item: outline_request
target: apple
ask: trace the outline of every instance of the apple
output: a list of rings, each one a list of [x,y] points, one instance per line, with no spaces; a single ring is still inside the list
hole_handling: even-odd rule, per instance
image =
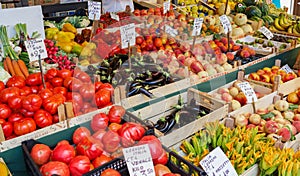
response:
[[[240,102],[243,107],[247,102],[247,99],[244,93],[243,92],[239,92],[234,98],[236,100]]]
[[[182,42],[179,47],[182,52],[186,52],[190,50],[191,48],[190,49],[190,44],[187,42]]]
[[[141,45],[144,41],[144,37],[140,36],[137,36],[136,39],[136,43],[137,45]]]
[[[154,39],[154,45],[155,47],[159,48],[163,46],[161,38],[158,37]]]
[[[277,123],[271,120],[270,120],[268,121],[267,121],[264,127],[264,131],[269,134],[274,133],[276,133],[278,131],[279,127]]]
[[[192,63],[198,61],[193,57],[186,57],[185,62],[184,60],[184,65],[188,67],[189,69]]]
[[[229,90],[230,95],[234,97],[239,93],[239,92],[238,88],[234,87],[230,87]]]
[[[232,100],[231,103],[231,107],[233,111],[234,111],[240,108],[241,106],[240,102],[239,102],[236,100]]]
[[[233,51],[237,51],[240,50],[240,46],[238,45],[233,45],[232,48]]]
[[[233,97],[228,93],[223,93],[221,97],[223,98],[221,99],[228,103],[230,103],[233,99]]]
[[[201,71],[204,71],[202,64],[198,61],[194,60],[196,61],[194,62],[190,65],[190,68],[193,72],[197,74],[198,73]]]
[[[231,52],[227,52],[226,55],[228,60],[233,61],[234,59],[234,54]]]
[[[297,134],[297,130],[295,126],[291,124],[286,124],[285,128],[286,126],[292,133],[292,135],[296,135]]]
[[[216,63],[221,65],[227,62],[227,58],[226,54],[222,53],[223,54],[216,55]]]
[[[288,73],[285,75],[284,76],[282,79],[283,82],[286,82],[291,80],[297,77],[298,76],[294,73]]]
[[[218,73],[216,69],[214,68],[210,68],[206,70],[209,76],[210,76],[214,75]]]
[[[240,56],[244,58],[249,58],[251,56],[250,52],[246,50],[242,50],[240,53]]]

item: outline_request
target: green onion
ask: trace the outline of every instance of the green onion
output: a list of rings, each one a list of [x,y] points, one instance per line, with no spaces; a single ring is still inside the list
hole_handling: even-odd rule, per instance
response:
[[[6,26],[2,25],[0,27],[0,39],[2,43],[3,47],[4,55],[6,57],[10,57],[10,58],[15,60],[19,59],[17,55],[14,51],[12,47],[10,46],[8,37],[7,32]]]

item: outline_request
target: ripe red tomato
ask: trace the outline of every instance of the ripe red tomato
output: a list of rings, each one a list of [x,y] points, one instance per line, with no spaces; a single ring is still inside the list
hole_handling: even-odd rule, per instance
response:
[[[13,123],[20,120],[20,119],[24,118],[22,114],[19,112],[15,112],[13,113],[9,116],[8,121]]]
[[[50,113],[51,114],[56,114],[57,112],[58,106],[64,103],[65,101],[65,97],[61,94],[56,94],[43,100],[43,105],[44,109]]]
[[[116,170],[109,168],[105,170],[101,173],[101,175],[99,176],[121,176],[121,174]]]
[[[67,100],[72,100],[78,104],[80,106],[84,105],[83,104],[83,98],[80,93],[76,92],[68,92],[66,98],[67,96]]]
[[[102,138],[103,146],[104,144],[104,149],[105,151],[110,153],[115,152],[118,148],[120,144],[120,138],[117,132],[111,131],[107,131],[109,132],[106,132]]]
[[[72,77],[67,77],[65,78],[64,79],[63,86],[68,89],[72,83],[74,78]]]
[[[54,77],[56,78],[53,78],[50,80],[52,85],[55,87],[61,87],[63,84],[63,78],[59,77]]]
[[[72,76],[72,72],[70,70],[66,69],[63,69],[58,71],[58,75],[56,75],[64,79],[68,77],[71,77]]]
[[[35,121],[31,118],[24,118],[14,123],[14,133],[18,136],[26,134],[36,130],[36,126]]]
[[[20,108],[20,113],[25,117],[33,117],[34,113],[34,112],[26,110],[27,109],[22,108],[21,110]]]
[[[32,149],[30,154],[34,162],[38,165],[42,165],[48,162],[50,158],[51,153],[51,149],[47,145],[43,144],[35,144]]]
[[[112,85],[108,83],[105,83],[101,85],[100,88],[101,89],[109,90],[112,96],[114,93],[114,89]]]
[[[87,138],[91,136],[91,134],[89,130],[90,129],[88,129],[85,127],[80,127],[78,128],[74,131],[72,138],[73,140],[74,145],[75,144],[77,144],[85,138]]]
[[[109,111],[108,115],[110,123],[119,123],[120,125],[122,117],[125,115],[126,111],[122,106],[116,105],[114,106],[112,106]]]
[[[60,143],[62,144],[56,146],[53,150],[52,152],[51,159],[53,161],[58,161],[63,162],[67,164],[76,156],[76,152],[73,146],[69,144],[65,143],[65,144]]]
[[[100,129],[106,129],[108,125],[109,121],[109,120],[108,116],[104,113],[99,113],[95,115],[94,115],[92,120],[91,123],[91,127],[93,131],[98,131]]]
[[[103,165],[103,164],[107,163],[112,160],[112,158],[107,156],[103,154],[102,155],[96,158],[92,163],[95,168],[96,168]]]
[[[26,96],[32,93],[32,89],[30,87],[26,86],[24,86],[20,91],[20,95],[22,96]]]
[[[18,95],[20,95],[20,89],[16,87],[11,87],[7,88],[1,91],[0,94],[0,101],[3,103],[7,103],[8,98]]]
[[[96,141],[97,140],[93,140],[93,138],[89,137],[82,140],[77,144],[76,149],[77,153],[80,155],[84,155],[88,157],[90,159],[88,160],[93,160],[97,157],[101,155],[103,152],[102,148],[102,144],[101,143]]]
[[[53,90],[53,94],[61,94],[65,97],[67,97],[67,92],[68,92],[67,88],[63,87],[55,87]]]
[[[106,130],[102,129],[99,130],[92,135],[92,137],[96,140],[102,141],[102,138],[106,132]]]
[[[111,95],[110,91],[104,89],[100,89],[95,95],[95,97],[96,105],[100,108],[102,108],[108,106],[111,102]]]
[[[53,90],[53,86],[50,84],[52,83],[46,82],[45,83],[46,90],[47,89]],[[42,83],[39,87],[38,85],[38,91],[40,91],[44,89],[45,89],[43,84]]]
[[[32,94],[38,94],[39,90],[39,87],[37,86],[30,86]]]
[[[5,89],[5,85],[3,81],[0,81],[0,92]]]
[[[169,159],[167,154],[165,150],[163,150],[163,152],[160,157],[159,157],[155,159],[153,159],[153,163],[154,165],[159,164],[161,164],[166,165],[168,161],[168,159]]]
[[[42,84],[42,77],[40,72],[36,73],[33,73],[28,76],[25,81],[26,83],[26,85],[31,86],[38,86]]]
[[[36,111],[34,115],[34,119],[36,123],[37,126],[41,128],[45,128],[44,127],[52,125],[53,118],[51,114],[48,112],[42,109],[41,109],[37,111]]]
[[[95,88],[95,92],[98,92],[100,90],[101,86],[103,83],[99,81],[98,81],[94,83],[95,85],[94,84]]]
[[[9,98],[8,99],[8,104],[11,109],[13,109],[17,110],[21,108],[22,106],[22,99],[25,97],[17,95]]]
[[[95,95],[95,89],[93,84],[85,84],[81,87],[80,92],[80,93],[85,101],[89,101],[89,100],[93,99],[93,98]]]
[[[13,75],[15,76],[10,77],[7,82],[6,85],[8,87],[14,87],[23,88],[25,85],[25,79],[21,76]]]
[[[162,145],[159,140],[155,136],[151,135],[146,135],[148,136],[144,136],[138,143],[138,145],[148,144],[153,161],[154,160],[159,158],[163,154],[163,150]]]
[[[70,172],[72,176],[81,176],[86,173],[90,171],[90,166],[91,164],[89,158],[86,156],[79,155],[72,159],[69,165]]]
[[[62,140],[56,144],[56,147],[62,145],[69,145],[69,141],[65,140]]]
[[[53,92],[49,89],[43,89],[40,91],[39,92],[38,94],[42,99],[43,100],[52,96],[53,94]]]
[[[40,169],[41,174],[44,176],[51,176],[55,175],[64,176],[70,176],[70,173],[68,165],[62,162],[56,161],[51,161],[43,165]]]
[[[58,123],[59,122],[59,118],[58,114],[54,114],[53,117],[53,123]]]
[[[77,78],[83,82],[87,82],[85,83],[91,82],[90,76],[86,73],[82,71],[81,71],[77,77],[75,78]],[[75,72],[74,73],[75,75]]]
[[[35,111],[39,110],[43,102],[42,98],[38,95],[34,94],[31,94],[23,98],[22,105],[23,108],[29,111],[35,112]]]
[[[0,118],[4,119],[8,118],[11,114],[12,112],[10,108],[5,104],[0,104]]]
[[[0,124],[2,127],[3,132],[5,137],[6,138],[12,135],[13,131],[13,124],[11,122],[7,122],[4,120],[2,121],[1,119]]]
[[[49,81],[56,77],[58,74],[58,70],[54,68],[52,68],[48,70],[44,76],[47,82],[48,81]]]
[[[79,92],[83,85],[83,82],[80,80],[76,78],[73,78],[73,79],[70,85],[69,86],[69,90],[73,92]]]

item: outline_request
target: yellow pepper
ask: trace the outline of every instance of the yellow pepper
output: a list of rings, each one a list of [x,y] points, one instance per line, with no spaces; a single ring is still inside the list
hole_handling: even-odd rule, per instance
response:
[[[58,42],[57,41],[56,46],[60,47],[60,49],[61,49],[67,53],[70,53],[73,47],[72,43],[70,42]]]
[[[45,31],[46,39],[52,40],[54,37],[59,31],[59,29],[57,28],[47,28]]]
[[[56,34],[58,35],[54,38],[59,42],[65,42],[63,43],[69,42],[73,42],[71,41],[75,38],[75,34],[74,34],[70,32],[66,32],[60,31]]]
[[[62,31],[66,32],[70,32],[76,34],[77,32],[76,28],[71,24],[69,23],[65,23],[63,26]]]

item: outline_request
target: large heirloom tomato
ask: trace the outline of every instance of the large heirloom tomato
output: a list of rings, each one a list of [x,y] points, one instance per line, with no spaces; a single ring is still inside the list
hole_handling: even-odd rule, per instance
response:
[[[91,132],[85,127],[80,127],[76,129],[73,134],[72,139],[74,144],[77,144],[84,139],[89,137],[91,136]]]
[[[5,119],[9,117],[10,116],[12,112],[10,108],[5,104],[0,104],[0,119]]]
[[[43,176],[55,176],[53,175],[60,176],[70,176],[70,173],[68,165],[62,162],[56,161],[51,161],[41,167],[40,169],[40,173],[41,172]]]
[[[22,102],[23,96],[15,95],[17,96],[15,96],[8,98],[8,102],[7,102],[10,108],[13,109],[17,110],[21,108],[22,106]]]
[[[16,87],[9,87],[11,88],[7,88],[1,91],[0,94],[0,101],[4,103],[7,103],[8,99],[8,98],[18,95],[20,95],[20,89]]]
[[[102,154],[103,152],[101,144],[97,141],[90,137],[88,138],[86,138],[79,142],[76,147],[76,150],[79,155],[83,155],[87,156],[90,160],[93,160]]]
[[[53,90],[53,94],[62,94],[65,98],[67,96],[67,92],[68,92],[67,88],[63,87],[55,87]]]
[[[112,158],[107,156],[103,154],[102,155],[98,157],[94,160],[93,161],[92,163],[95,168],[96,168],[103,165],[103,164],[107,163],[112,160]]]
[[[49,89],[44,89],[40,91],[38,95],[43,99],[41,100],[43,100],[52,96],[53,94],[53,92]]]
[[[79,155],[72,159],[69,165],[70,172],[72,176],[81,176],[86,173],[90,171],[90,166],[91,164],[89,158],[86,156]]]
[[[67,164],[76,156],[76,152],[73,146],[67,143],[61,143],[61,144],[56,146],[52,152],[51,160],[52,159],[54,161],[58,161],[63,162]]]
[[[5,85],[3,81],[0,81],[0,92],[5,89]]]
[[[50,79],[52,86],[57,87],[61,87],[63,84],[63,78],[58,77],[54,77],[56,78],[52,78],[51,81]]]
[[[13,133],[13,124],[10,122],[6,122],[5,120],[1,119],[0,120],[0,124],[2,128],[5,138],[6,138],[12,135]]]
[[[24,118],[22,114],[19,112],[15,112],[13,113],[9,116],[8,121],[13,123],[20,120],[20,119]]]
[[[80,93],[85,101],[91,100],[94,96],[95,94],[95,89],[93,84],[85,84],[81,87],[80,92]]]
[[[38,86],[42,84],[42,77],[40,72],[36,73],[33,73],[28,76],[25,81],[27,82],[25,83],[29,86]]]
[[[121,174],[116,170],[109,168],[105,170],[101,173],[101,175],[99,176],[121,176]]]
[[[36,123],[37,126],[41,128],[52,125],[53,118],[51,114],[48,112],[42,109],[41,109],[37,111],[36,111],[34,115],[34,119]]]
[[[14,125],[14,133],[19,136],[22,135],[29,133],[36,130],[36,126],[35,121],[31,118],[22,118],[24,119],[20,119],[20,120],[15,122]]]
[[[118,148],[120,144],[120,138],[117,132],[111,131],[107,131],[109,132],[106,132],[102,138],[103,146],[104,144],[104,149],[105,151],[110,153],[115,152]]]
[[[63,70],[59,70],[57,76],[58,76],[64,79],[68,77],[71,77],[72,76],[72,72],[70,70],[66,69],[61,69]]]
[[[38,165],[42,165],[48,162],[50,158],[51,153],[51,149],[47,145],[43,144],[37,144],[35,145],[34,145],[32,149],[30,154],[34,162]]]
[[[34,94],[30,94],[32,95],[29,95],[24,98],[23,97],[22,106],[23,108],[29,111],[34,112],[40,109],[41,106],[43,102],[42,98],[38,95]]]
[[[64,103],[65,101],[65,97],[61,94],[56,94],[43,100],[43,105],[44,109],[50,113],[51,114],[56,114],[57,112],[58,106]]]
[[[97,93],[96,91],[95,97],[96,105],[100,108],[106,107],[106,106],[110,105],[111,101],[111,95],[110,91],[104,89],[100,89]]]
[[[56,77],[58,74],[58,70],[54,68],[52,68],[47,71],[47,72],[44,76],[47,82],[48,81],[49,81]]]
[[[25,86],[20,90],[20,95],[22,96],[26,96],[30,94],[32,94],[32,90],[31,87]]]
[[[95,115],[94,115],[92,120],[91,123],[91,127],[93,131],[98,131],[100,129],[106,129],[108,125],[109,121],[109,120],[108,116],[104,113],[99,113]]]
[[[23,88],[25,85],[25,79],[21,76],[13,75],[15,76],[13,76],[10,78],[8,80],[6,84],[7,87],[14,87]]]
[[[67,100],[72,100],[78,104],[80,106],[82,106],[84,101],[83,100],[83,99],[80,93],[76,92],[67,92],[67,96],[66,94]],[[82,107],[81,107],[82,109],[84,108]]]
[[[124,116],[126,111],[122,106],[116,105],[114,106],[112,106],[109,111],[108,115],[110,123],[121,123],[121,120],[123,116]]]

